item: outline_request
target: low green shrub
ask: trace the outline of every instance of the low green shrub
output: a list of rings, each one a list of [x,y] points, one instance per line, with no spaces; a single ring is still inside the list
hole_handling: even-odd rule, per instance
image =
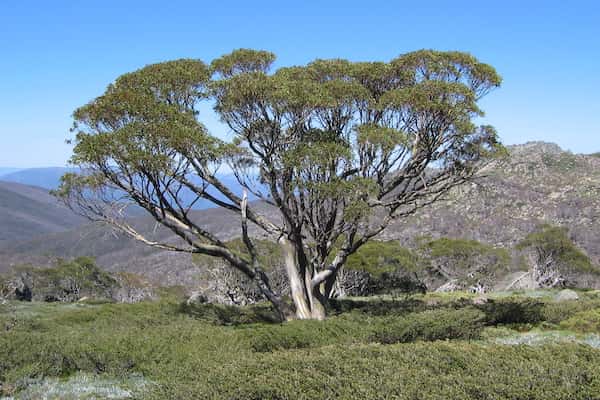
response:
[[[206,303],[207,304],[189,304],[184,302],[180,304],[179,311],[184,314],[191,316],[198,320],[216,325],[237,325],[257,323],[274,323],[279,322],[278,317],[270,305],[264,304],[258,304],[250,306],[241,307],[230,305]]]
[[[535,251],[538,262],[545,262],[549,259],[553,259],[554,265],[564,274],[576,272],[583,273],[600,274],[600,269],[593,264],[591,260],[585,252],[579,248],[570,236],[568,228],[543,224],[534,232],[526,236],[516,247],[519,250],[530,248]]]
[[[32,300],[54,302],[58,301],[67,302],[76,301],[83,297],[90,297],[104,299],[111,299],[111,291],[119,287],[118,281],[112,276],[97,266],[92,258],[86,257],[81,257],[68,261],[60,260],[53,268],[37,268],[26,265],[14,267],[10,272],[0,277],[0,286],[6,286],[8,282],[17,283],[13,293],[8,293],[6,288],[0,288],[0,292],[6,292],[7,297],[28,301]]]
[[[536,324],[544,320],[543,311],[544,303],[535,299],[524,299],[513,297],[509,297],[496,300],[491,300],[476,307],[486,314],[486,325],[515,324]]]
[[[484,325],[485,315],[476,309],[471,308],[458,310],[446,309],[428,311],[402,316],[370,317],[356,313],[331,318],[325,321],[294,321],[280,325],[243,327],[243,331],[246,336],[250,348],[258,352],[267,352],[290,349],[312,348],[343,343],[348,344],[368,343],[375,342],[385,344],[419,341],[430,341],[452,339],[458,339],[469,340],[478,338]]]
[[[247,315],[269,309],[262,305],[231,311],[214,319],[205,316],[216,310],[208,305],[185,311],[177,301],[146,302],[134,304],[73,305],[38,303],[9,304],[0,309],[2,320],[15,319],[20,322],[8,330],[0,329],[0,395],[17,396],[31,382],[41,382],[48,378],[67,378],[83,374],[119,380],[134,376],[153,383],[141,397],[145,399],[384,399],[566,399],[595,399],[600,390],[600,351],[589,346],[565,343],[535,346],[508,346],[466,340],[480,337],[482,325],[497,321],[532,321],[544,317],[546,310],[536,314],[537,303],[515,298],[476,307],[451,300],[435,310],[426,310],[426,303],[396,303],[395,314],[373,315],[368,307],[354,309],[323,321],[294,321],[282,324],[267,324]],[[581,312],[570,317],[584,319]],[[381,343],[413,342],[398,344]]]
[[[437,342],[388,345],[335,345],[312,349],[256,354],[252,356],[240,355],[236,362],[216,366],[206,375],[202,375],[194,368],[203,362],[195,358],[201,355],[195,352],[163,374],[158,390],[146,398],[159,399],[321,399],[367,400],[372,399],[425,399],[429,400],[468,399],[588,400],[597,398],[600,381],[600,352],[583,345],[542,346],[538,347],[487,345],[461,342]]]
[[[415,272],[423,269],[422,261],[415,252],[401,245],[399,241],[392,240],[386,241],[375,240],[368,242],[364,245],[355,253],[348,257],[345,267],[350,270],[362,271],[367,272],[376,278],[384,273],[391,273],[399,270]]]
[[[542,308],[542,314],[543,320],[553,324],[557,324],[568,319],[578,313],[592,308],[600,307],[600,301],[596,300],[571,300],[573,301],[553,302],[545,303]]]
[[[478,310],[467,308],[460,310],[438,310],[426,311],[421,313],[413,314],[405,318],[395,320],[387,323],[375,331],[372,340],[383,344],[402,343],[417,341],[431,341],[449,339],[460,339],[467,340],[479,338],[485,322],[485,314]]]
[[[426,303],[419,299],[412,297],[407,298],[390,300],[379,297],[360,300],[347,298],[343,299],[335,299],[330,302],[331,311],[336,314],[346,313],[354,311],[363,313],[367,315],[376,316],[399,315],[404,315],[408,313],[423,311],[427,309]]]
[[[591,332],[596,333],[600,333],[600,308],[596,308],[590,310],[578,312],[568,319],[561,322],[560,325],[561,328],[574,331],[587,333]]]
[[[334,317],[324,321],[291,321],[284,324],[265,326],[253,326],[242,329],[251,349],[258,352],[269,352],[278,350],[308,348],[341,343],[348,343],[364,341],[369,331],[369,327],[374,321],[360,320],[352,317],[346,318]]]

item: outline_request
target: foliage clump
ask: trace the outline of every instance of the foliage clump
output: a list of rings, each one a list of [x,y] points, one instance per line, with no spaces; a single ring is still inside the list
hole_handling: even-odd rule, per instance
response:
[[[545,303],[542,310],[543,320],[553,324],[558,324],[566,320],[583,311],[585,311],[591,308],[600,308],[600,301],[596,300],[581,301],[573,300],[572,301],[556,302]]]
[[[70,261],[59,261],[55,267],[49,268],[37,268],[30,266],[22,266],[16,267],[2,279],[3,290],[8,297],[14,297],[20,300],[57,301],[75,301],[83,297],[110,298],[110,291],[118,286],[116,279],[96,266],[93,259],[88,257],[81,257]],[[9,293],[12,288],[13,293]]]
[[[444,237],[432,240],[425,238],[420,239],[420,249],[428,263],[431,270],[446,280],[454,281],[453,290],[459,289],[477,292],[481,291],[485,292],[491,289],[498,276],[507,273],[511,267],[511,258],[510,253],[507,249],[496,247],[479,242],[475,240],[448,238]]]
[[[413,314],[403,319],[387,322],[385,326],[377,330],[373,337],[377,342],[385,344],[413,342],[417,340],[430,341],[452,339],[470,340],[479,338],[485,322],[485,314],[475,309],[466,308],[461,310],[432,310],[421,313]]]
[[[559,323],[561,328],[578,332],[585,332],[600,333],[600,308],[597,308],[588,310],[582,311]]]
[[[493,300],[477,307],[484,312],[486,316],[486,321],[487,325],[526,324],[537,324],[544,320],[543,308],[545,304],[535,299],[525,298],[508,298]]]
[[[424,270],[423,260],[417,252],[403,246],[397,240],[381,241],[375,240],[365,244],[355,253],[349,257],[344,268],[340,273],[340,285],[345,294],[353,296],[363,296],[379,294],[423,293],[428,289],[419,274]]]
[[[385,273],[390,273],[398,271],[399,269],[408,272],[416,272],[420,270],[421,266],[419,256],[409,249],[403,246],[397,241],[389,240],[391,241],[372,241],[365,244],[354,254],[349,257],[345,266],[347,269],[366,272],[375,277],[379,277]]]
[[[248,332],[248,340],[252,349],[259,352],[269,352],[286,349],[313,348],[329,345],[340,344],[377,343],[386,344],[457,339],[470,340],[479,338],[485,322],[485,314],[475,309],[466,308],[458,310],[451,309],[431,310],[403,315],[374,316],[368,317],[361,313],[337,316],[327,323],[296,321],[282,325],[277,325],[258,327]]]

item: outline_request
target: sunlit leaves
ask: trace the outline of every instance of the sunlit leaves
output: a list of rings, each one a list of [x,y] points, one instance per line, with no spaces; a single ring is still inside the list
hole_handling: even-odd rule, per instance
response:
[[[271,52],[248,49],[238,49],[211,62],[211,70],[225,78],[228,78],[234,75],[255,72],[259,72],[266,73],[269,69],[275,59],[275,55]]]
[[[88,174],[66,173],[61,178],[61,184],[59,188],[52,192],[55,196],[62,197],[67,197],[73,192],[80,192],[86,189],[93,190],[103,187],[106,183],[106,177],[98,174]]]
[[[560,264],[561,268],[583,271],[593,271],[599,273],[594,267],[589,258],[583,251],[578,248],[569,236],[568,228],[555,226],[545,224],[541,226],[534,232],[526,236],[517,246],[520,250],[531,248],[535,249],[541,263],[546,262],[549,258],[555,263]]]
[[[206,95],[206,85],[210,78],[209,68],[200,60],[182,59],[150,65],[132,73],[126,74],[117,79],[115,86],[120,91],[130,90],[138,93],[145,92],[156,97],[158,101],[167,103],[172,105],[177,104],[181,106],[179,110],[183,111],[187,108],[191,108],[196,101]]]
[[[474,57],[468,53],[453,51],[446,52],[430,50],[421,50],[405,54],[391,61],[392,67],[399,72],[406,72],[410,71],[413,82],[416,83],[428,80],[433,80],[453,82],[462,82],[468,86],[478,98],[484,95],[492,89],[499,86],[501,82],[501,78],[491,66],[480,62]]]
[[[129,166],[130,172],[145,169],[152,171],[171,171],[171,164],[178,161],[178,154],[201,147],[204,160],[216,160],[219,156],[220,141],[210,136],[196,118],[195,107],[200,99],[206,97],[206,88],[210,75],[208,67],[199,60],[177,60],[147,66],[137,71],[123,75],[107,88],[106,93],[74,112],[76,137],[74,153],[72,161],[77,164],[114,165]]]
[[[381,108],[387,108],[398,109],[407,108],[414,112],[440,113],[456,118],[462,115],[466,115],[471,114],[480,115],[481,113],[475,102],[475,95],[467,86],[459,82],[434,81],[436,80],[419,83],[403,88],[393,90],[388,92],[383,95],[379,103]]]
[[[399,146],[409,146],[409,139],[407,134],[396,129],[381,126],[374,124],[365,124],[357,127],[357,140],[360,145],[374,147],[384,152],[389,152]]]

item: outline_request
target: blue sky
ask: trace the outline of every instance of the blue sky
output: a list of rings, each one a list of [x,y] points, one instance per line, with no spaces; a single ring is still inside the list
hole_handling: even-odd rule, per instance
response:
[[[259,48],[275,52],[278,56],[277,65],[302,64],[317,58],[340,57],[355,60],[388,60],[402,53],[422,48],[468,51],[497,69],[504,79],[503,87],[490,94],[483,102],[487,122],[496,126],[504,143],[511,144],[534,140],[552,141],[575,152],[600,152],[600,6],[593,1],[429,1],[425,2],[361,1],[298,1],[290,4],[280,1],[225,2],[181,1],[40,1],[3,2],[0,12],[0,166],[28,167],[65,165],[71,151],[65,140],[70,137],[71,115],[74,109],[102,93],[107,84],[121,74],[150,63],[183,57],[198,58],[207,61],[240,47]],[[221,136],[228,132],[214,117],[208,116],[207,126]]]

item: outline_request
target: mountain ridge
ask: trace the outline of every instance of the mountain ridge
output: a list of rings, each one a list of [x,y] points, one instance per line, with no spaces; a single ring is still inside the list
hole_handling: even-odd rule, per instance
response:
[[[37,234],[41,234],[65,231],[79,225],[85,221],[77,216],[44,189],[16,183],[0,181],[0,228],[0,242],[28,239]]]

